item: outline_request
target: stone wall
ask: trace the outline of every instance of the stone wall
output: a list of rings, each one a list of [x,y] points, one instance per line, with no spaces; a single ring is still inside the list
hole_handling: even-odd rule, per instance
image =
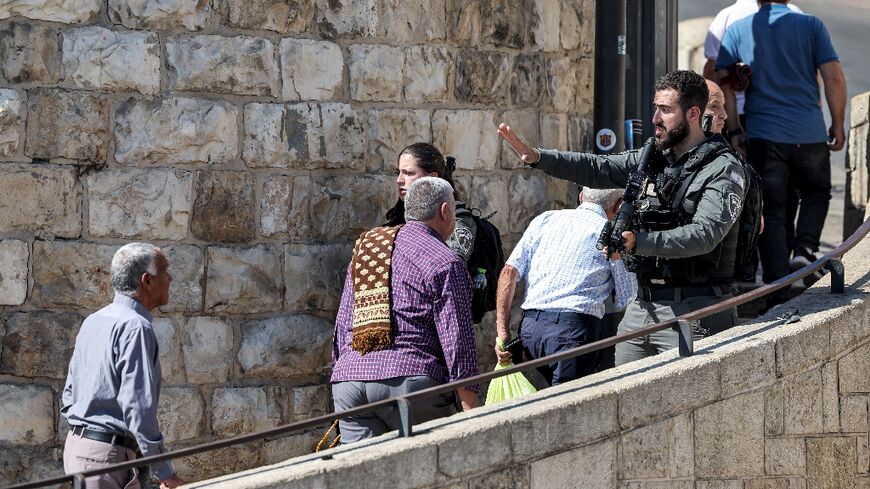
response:
[[[868,143],[870,143],[870,91],[854,96],[851,100],[851,114],[850,118],[851,126],[849,133],[846,163],[846,177],[843,231],[843,240],[851,235],[863,222],[870,198],[870,153],[868,153]]]
[[[84,317],[112,299],[106,271],[116,247],[132,240],[152,241],[166,248],[174,278],[171,303],[156,314],[165,384],[159,413],[170,448],[227,437],[327,412],[330,405],[327,380],[333,319],[353,238],[363,229],[379,224],[396,197],[393,172],[397,150],[416,140],[430,141],[458,159],[457,184],[470,206],[493,212],[509,251],[530,219],[542,210],[570,205],[577,194],[570,186],[517,167],[517,160],[494,135],[497,121],[510,121],[532,144],[577,150],[588,148],[592,104],[593,0],[7,0],[0,2],[0,412],[0,485],[57,474],[66,426],[58,415],[60,393],[78,326]],[[228,449],[177,462],[178,471],[190,481],[309,452],[317,432]],[[479,329],[481,363],[488,364],[494,328],[490,317]]]
[[[868,402],[870,391],[870,240],[866,239],[845,257],[847,293],[831,296],[828,276],[802,295],[757,320],[698,342],[693,357],[681,358],[673,351],[542,391],[531,396],[420,425],[414,437],[397,439],[395,433],[330,450],[325,459],[311,455],[241,474],[191,486],[210,489],[297,488],[319,487],[468,489],[489,487],[653,489],[837,489],[870,487],[870,443],[868,439]]]

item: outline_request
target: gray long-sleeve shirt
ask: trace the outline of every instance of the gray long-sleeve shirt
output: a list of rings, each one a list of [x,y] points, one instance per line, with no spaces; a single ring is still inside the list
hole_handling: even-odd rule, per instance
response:
[[[158,425],[157,412],[161,379],[157,340],[151,324],[152,316],[144,306],[134,299],[117,293],[112,303],[85,319],[78,334],[62,398],[61,414],[72,427],[82,426],[94,430],[127,434],[135,438],[143,455],[155,455],[163,452],[163,438]],[[150,466],[156,477],[161,480],[169,479],[174,473],[168,461]]]

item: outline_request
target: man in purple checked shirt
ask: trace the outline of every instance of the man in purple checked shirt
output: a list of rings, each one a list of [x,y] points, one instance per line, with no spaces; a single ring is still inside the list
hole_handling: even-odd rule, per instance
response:
[[[354,266],[349,267],[336,323],[333,345],[333,370],[331,379],[336,412],[477,375],[478,371],[471,315],[471,285],[465,263],[444,244],[455,227],[455,204],[452,187],[444,180],[434,177],[421,177],[410,186],[405,197],[405,224],[395,236],[389,270],[389,314],[390,344],[371,351],[360,352],[354,337],[360,328],[355,323],[355,311],[363,311],[365,305],[355,301],[355,289]],[[394,406],[366,414],[342,419],[339,424],[343,443],[350,443],[398,429],[398,415]],[[415,424],[457,413],[455,394],[449,393],[421,400],[412,406]],[[476,407],[479,385],[456,390],[463,411]]]

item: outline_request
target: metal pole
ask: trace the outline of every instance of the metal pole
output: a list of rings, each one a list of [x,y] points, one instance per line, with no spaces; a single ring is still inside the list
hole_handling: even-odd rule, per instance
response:
[[[594,110],[594,146],[596,154],[605,154],[622,151],[625,146],[625,131],[624,126],[625,108],[626,8],[626,0],[611,0],[607,2],[596,2],[595,54],[595,80],[594,89],[595,93]]]

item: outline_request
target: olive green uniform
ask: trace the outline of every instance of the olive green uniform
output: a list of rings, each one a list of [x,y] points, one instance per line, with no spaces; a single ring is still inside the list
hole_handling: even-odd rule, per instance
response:
[[[635,257],[658,264],[655,271],[638,271],[639,297],[629,305],[619,327],[619,333],[629,332],[654,323],[669,320],[686,313],[721,301],[731,295],[737,229],[734,225],[738,220],[742,206],[746,176],[742,166],[731,153],[722,154],[704,163],[705,153],[721,147],[719,141],[710,138],[677,160],[669,149],[660,163],[662,170],[674,175],[693,175],[678,208],[687,220],[668,229],[652,231],[636,231]],[[632,151],[611,155],[606,155],[540,150],[541,160],[533,166],[552,176],[593,188],[624,188],[631,172],[637,168],[640,151]],[[733,309],[692,323],[680,322],[681,335],[675,330],[667,330],[617,345],[616,360],[617,365],[677,347],[682,335],[690,347],[693,338],[720,331],[734,325],[737,311]],[[662,274],[662,269],[675,271]]]

